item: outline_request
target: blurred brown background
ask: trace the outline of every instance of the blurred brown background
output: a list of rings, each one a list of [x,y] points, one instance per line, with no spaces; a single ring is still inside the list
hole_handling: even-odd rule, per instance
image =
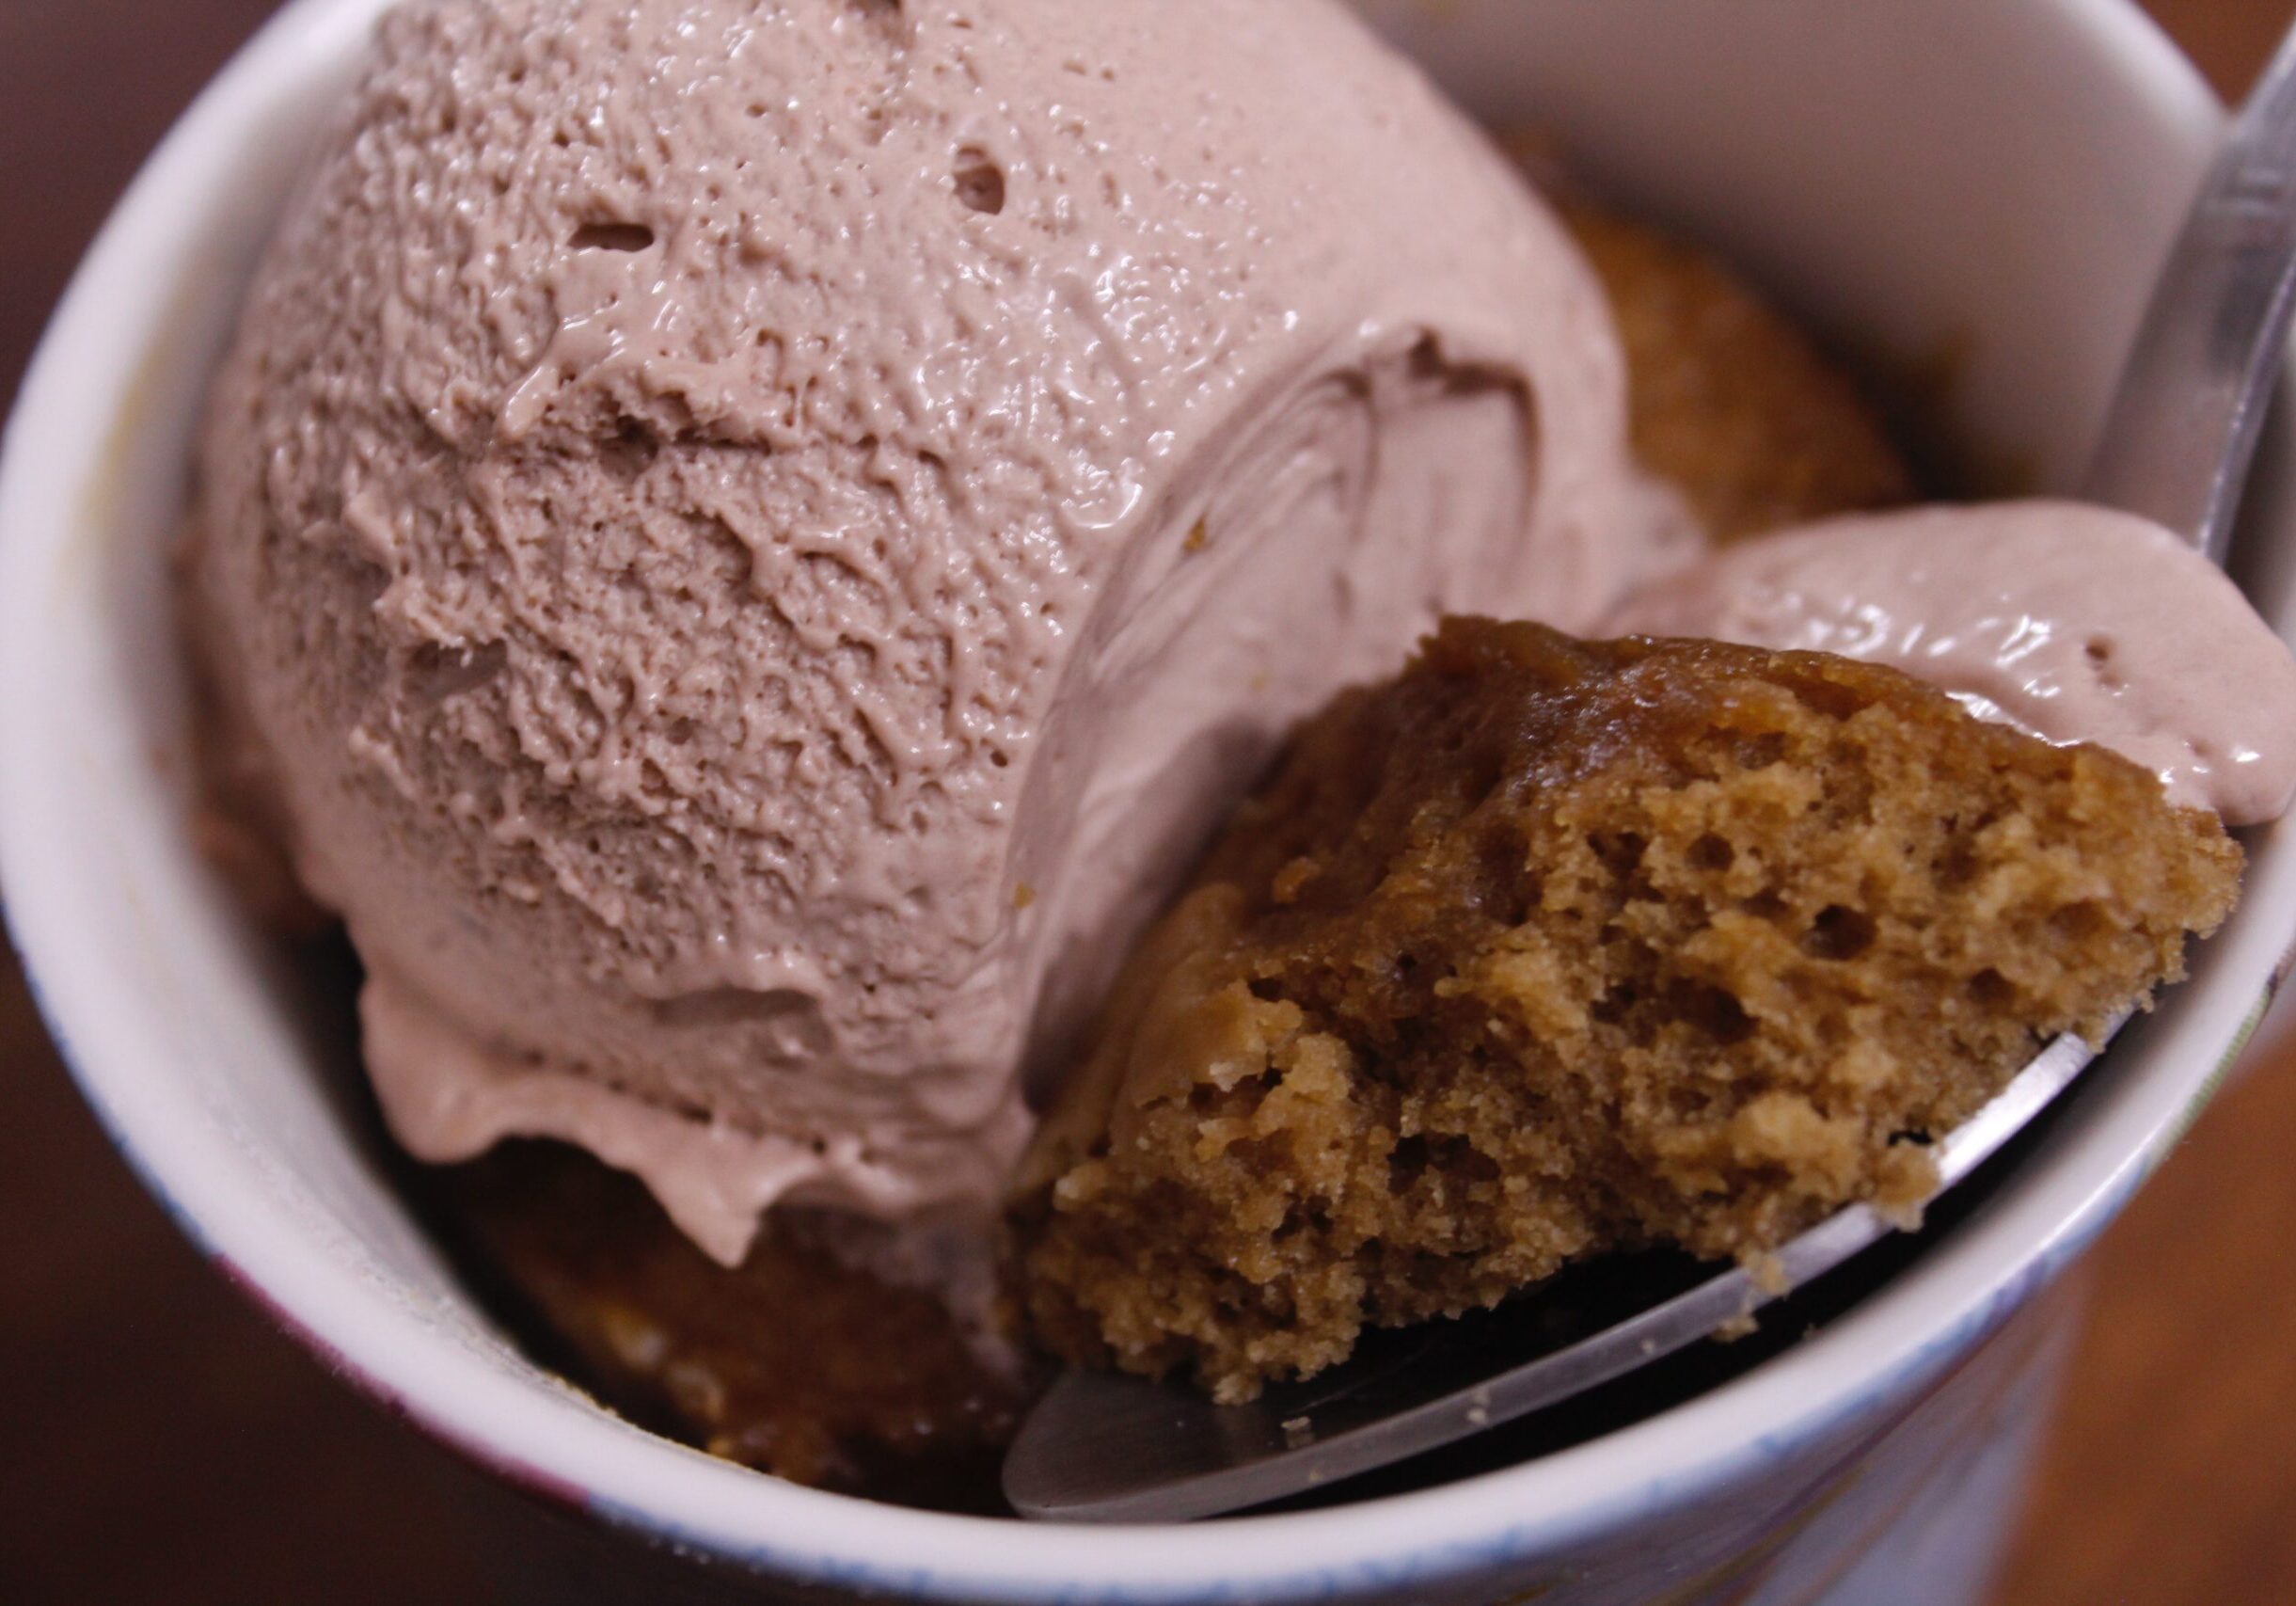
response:
[[[110,1153],[51,1053],[12,964],[0,958],[0,1595],[9,1600],[360,1602],[568,1598],[569,1578],[517,1562],[534,1518],[330,1379],[211,1275]],[[2091,1328],[2001,1599],[2019,1605],[2296,1602],[2296,1280],[2283,1255],[2296,1241],[2296,1032],[2225,1095],[2095,1257]],[[135,166],[194,91],[272,7],[272,0],[0,0],[0,191],[10,236],[0,276],[0,393],[8,395],[71,265]],[[2296,8],[2296,0],[2147,0],[2227,98],[2241,93]]]

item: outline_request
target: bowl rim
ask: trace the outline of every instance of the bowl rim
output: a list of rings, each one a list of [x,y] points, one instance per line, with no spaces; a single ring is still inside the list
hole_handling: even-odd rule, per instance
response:
[[[2064,1163],[2019,1177],[1953,1242],[1791,1354],[1645,1422],[1539,1459],[1431,1489],[1316,1511],[1177,1528],[1057,1528],[904,1510],[782,1484],[641,1432],[571,1393],[539,1391],[456,1347],[285,1217],[240,1160],[194,1120],[187,1093],[105,1051],[100,1027],[105,979],[66,942],[74,900],[71,867],[41,850],[26,775],[35,735],[21,703],[39,668],[27,630],[1,628],[0,831],[7,922],[57,1048],[112,1141],[188,1237],[277,1323],[339,1374],[463,1455],[509,1479],[637,1534],[786,1578],[941,1598],[1174,1600],[1318,1597],[1344,1589],[1433,1582],[1590,1538],[1653,1510],[1711,1492],[1915,1379],[1938,1375],[2085,1245],[2188,1124],[2260,1014],[2296,922],[2296,851],[2252,869],[2245,917],[2219,939],[2171,1022],[2148,1038],[2152,1074],[2130,1079],[2092,1112]],[[386,0],[293,0],[212,81],[142,168],[82,262],[28,369],[0,453],[0,618],[24,619],[40,526],[68,526],[86,453],[74,434],[122,416],[135,363],[107,310],[193,229],[217,157],[260,110],[292,90],[299,66],[365,28]],[[2205,151],[2222,112],[2184,58],[2129,0],[2025,0],[2087,43],[2162,138]]]

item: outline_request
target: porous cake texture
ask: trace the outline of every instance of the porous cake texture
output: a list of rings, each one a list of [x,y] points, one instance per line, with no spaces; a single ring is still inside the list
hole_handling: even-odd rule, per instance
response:
[[[1897,672],[1832,657],[1676,640],[1577,641],[1535,624],[1449,619],[1397,680],[1343,694],[1299,731],[1271,781],[1239,813],[1183,898],[1134,954],[1085,1068],[1032,1153],[1016,1210],[1018,1282],[1037,1336],[1065,1358],[1156,1375],[1185,1366],[1224,1401],[1343,1360],[1362,1331],[1488,1306],[1581,1256],[1663,1242],[1709,1256],[1756,1257],[1852,1200],[1911,1215],[1935,1183],[1926,1143],[1976,1110],[2055,1032],[2089,1032],[2181,971],[2187,933],[2213,930],[2232,906],[2242,855],[2211,814],[2169,806],[2155,777],[2100,748],[2055,746],[1970,716],[1953,700]]]

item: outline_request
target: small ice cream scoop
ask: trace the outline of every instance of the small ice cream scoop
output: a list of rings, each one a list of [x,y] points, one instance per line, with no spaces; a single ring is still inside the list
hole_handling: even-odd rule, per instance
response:
[[[2259,822],[2281,815],[2296,787],[2296,660],[2225,575],[2194,547],[2149,518],[2086,502],[2035,501],[1972,508],[1936,506],[1837,520],[1734,546],[1635,594],[1605,622],[1609,633],[1709,637],[1773,649],[1823,651],[1891,665],[1946,690],[1981,717],[2002,721],[2054,742],[2094,741],[2159,774],[2174,802],[2215,810],[2229,826]]]

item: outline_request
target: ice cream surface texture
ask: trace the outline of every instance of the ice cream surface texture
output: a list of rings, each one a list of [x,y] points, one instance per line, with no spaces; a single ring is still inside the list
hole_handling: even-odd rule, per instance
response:
[[[1613,631],[1718,638],[1773,649],[1816,650],[1892,665],[1943,688],[1983,717],[2003,720],[2054,742],[2095,741],[2158,773],[2175,803],[2214,809],[2231,825],[2277,819],[2296,792],[2296,660],[2224,573],[2167,529],[2134,516],[2082,503],[2036,501],[1971,507],[1934,506],[1839,519],[1743,544],[1639,590],[1606,624]]]
[[[1539,202],[1417,73],[1323,0],[417,0],[387,19],[362,83],[280,226],[215,386],[199,461],[188,606],[230,738],[263,776],[303,881],[343,917],[369,970],[361,1003],[367,1060],[394,1131],[420,1157],[460,1158],[510,1133],[560,1136],[641,1175],[704,1248],[738,1260],[765,1205],[789,1196],[885,1215],[993,1199],[1026,1129],[1020,1072],[1072,1034],[1121,951],[1288,724],[1345,683],[1386,672],[1440,612],[1472,607],[1587,628],[1633,582],[1659,538],[1625,458],[1622,364],[1595,283]]]

